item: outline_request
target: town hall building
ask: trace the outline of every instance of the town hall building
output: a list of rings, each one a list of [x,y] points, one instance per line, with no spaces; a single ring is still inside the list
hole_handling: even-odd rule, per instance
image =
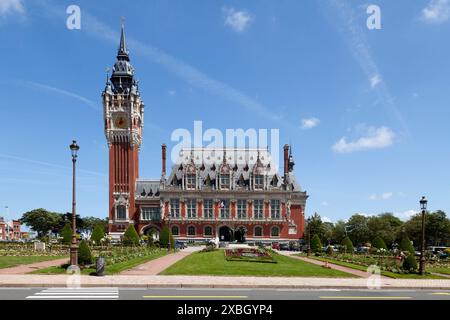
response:
[[[258,148],[185,148],[180,151],[179,158],[171,167],[170,172],[166,172],[166,144],[161,147],[161,177],[154,179],[139,178],[139,150],[142,145],[144,117],[144,105],[130,60],[126,45],[124,30],[122,26],[119,48],[116,61],[103,93],[104,126],[109,152],[109,234],[114,238],[119,239],[130,224],[134,225],[139,234],[158,236],[162,228],[167,226],[175,238],[184,241],[198,241],[213,240],[226,241],[279,242],[303,239],[305,206],[308,195],[300,187],[293,173],[294,163],[290,146],[285,145],[283,149],[283,175],[278,174],[268,149]]]

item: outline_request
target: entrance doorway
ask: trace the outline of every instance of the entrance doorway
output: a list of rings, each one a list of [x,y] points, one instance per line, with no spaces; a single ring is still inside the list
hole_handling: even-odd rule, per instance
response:
[[[153,241],[158,241],[159,239],[159,230],[155,227],[149,227],[144,231],[144,235],[148,236],[149,238],[151,237]]]
[[[232,229],[227,226],[222,226],[219,230],[219,239],[220,241],[224,241],[229,242],[234,240],[233,233]]]
[[[234,238],[240,243],[244,243],[246,240],[246,228],[242,227],[241,227],[236,230],[235,230],[234,234]]]

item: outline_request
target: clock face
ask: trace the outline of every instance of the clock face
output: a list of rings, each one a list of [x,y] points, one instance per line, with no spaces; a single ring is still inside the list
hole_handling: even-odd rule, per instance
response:
[[[116,118],[115,123],[116,127],[120,129],[126,129],[127,127],[127,119],[125,117],[121,116],[120,116]]]

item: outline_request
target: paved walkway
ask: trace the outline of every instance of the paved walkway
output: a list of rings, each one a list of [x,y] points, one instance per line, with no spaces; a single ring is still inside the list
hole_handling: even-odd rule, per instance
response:
[[[24,274],[32,272],[38,269],[40,269],[55,266],[59,266],[65,263],[68,263],[69,259],[68,258],[64,258],[62,259],[50,260],[46,261],[28,264],[15,266],[16,267],[2,268],[0,270],[0,275],[5,274],[13,275],[14,274]]]
[[[305,277],[263,277],[219,276],[184,276],[140,275],[118,275],[98,277],[83,275],[79,279],[81,287],[110,287],[155,288],[268,288],[291,289],[367,289],[372,282],[364,278],[327,278]],[[0,287],[67,287],[68,283],[78,283],[70,279],[77,276],[63,275],[0,275]],[[381,289],[423,289],[450,290],[450,279],[394,279],[389,278],[378,281]]]
[[[204,247],[187,247],[187,248],[171,254],[158,258],[137,266],[131,269],[123,271],[119,274],[123,275],[156,275],[158,274],[178,261],[189,255],[194,252],[201,250]]]

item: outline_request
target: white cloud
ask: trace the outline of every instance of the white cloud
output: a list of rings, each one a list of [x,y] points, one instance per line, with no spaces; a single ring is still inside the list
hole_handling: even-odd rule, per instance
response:
[[[414,210],[407,210],[403,212],[397,212],[393,214],[399,218],[404,221],[408,220],[413,216],[417,214],[418,212]]]
[[[233,8],[222,8],[223,13],[224,11],[225,17],[225,25],[230,26],[233,30],[237,32],[241,32],[245,30],[253,20],[253,18],[247,11],[243,10],[240,11]]]
[[[6,15],[12,13],[17,13],[21,14],[25,13],[25,11],[22,0],[0,0],[0,15]]]
[[[342,153],[349,153],[357,151],[361,151],[373,149],[379,149],[388,147],[392,145],[396,136],[394,132],[390,128],[386,127],[381,127],[377,128],[373,127],[369,127],[364,135],[358,139],[354,141],[347,141],[347,137],[342,137],[332,148],[335,152]]]
[[[450,0],[431,0],[428,5],[428,6],[423,9],[421,17],[423,21],[434,23],[441,23],[447,21],[450,17]]]
[[[393,197],[394,193],[392,192],[386,192],[379,195],[375,194],[373,194],[369,196],[369,200],[387,200]]]
[[[317,118],[313,117],[312,118],[308,118],[304,119],[301,120],[301,128],[304,129],[310,129],[317,126],[320,122],[321,121]]]
[[[330,223],[333,221],[328,217],[325,216],[321,218],[322,222],[326,222]]]
[[[376,88],[380,83],[381,82],[381,78],[379,74],[376,74],[370,78],[370,84],[372,89]]]

